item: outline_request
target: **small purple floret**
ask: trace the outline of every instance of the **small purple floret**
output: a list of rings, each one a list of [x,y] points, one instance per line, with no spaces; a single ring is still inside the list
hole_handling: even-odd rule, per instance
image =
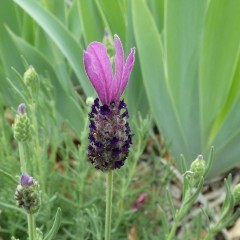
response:
[[[99,99],[97,97],[94,101],[94,103],[95,107],[99,108],[100,104],[99,106]]]
[[[94,137],[91,135],[88,136],[89,142],[93,142],[94,141]]]
[[[104,105],[100,107],[100,111],[102,115],[107,115],[111,112],[110,111],[109,107],[105,104]]]
[[[117,137],[113,137],[110,141],[110,143],[112,146],[116,145],[117,142],[118,144],[119,139]]]
[[[122,99],[119,103],[119,108],[118,106],[119,110],[127,108],[126,107],[126,105]]]
[[[27,173],[23,173],[21,177],[21,180],[20,181],[22,186],[29,186],[33,185],[34,182],[33,177],[29,176]]]
[[[24,103],[22,103],[18,106],[18,110],[19,114],[23,115],[24,113],[25,115],[26,107]]]
[[[118,161],[116,162],[115,163],[115,168],[120,169],[124,164],[124,162],[122,161]]]
[[[93,130],[95,129],[95,125],[93,121],[91,121],[89,127],[92,131]]]
[[[113,157],[118,156],[121,152],[122,151],[118,148],[114,148],[112,151],[112,155]]]
[[[96,141],[94,144],[97,148],[98,149],[102,149],[103,148],[103,144],[100,142]]]
[[[125,110],[125,111],[122,115],[123,118],[126,117],[128,118],[129,117],[128,110]]]

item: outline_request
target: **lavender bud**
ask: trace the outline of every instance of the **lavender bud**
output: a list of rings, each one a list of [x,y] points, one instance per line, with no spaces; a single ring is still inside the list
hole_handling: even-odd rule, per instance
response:
[[[90,126],[89,124],[90,132],[88,138],[89,139],[88,152],[88,160],[94,165],[96,169],[99,169],[103,171],[107,171],[121,168],[123,166],[126,159],[128,157],[130,145],[132,144],[132,136],[129,125],[127,122],[128,114],[123,114],[127,112],[126,104],[122,101],[118,102],[111,102],[109,105],[105,104],[100,106],[99,98],[95,99],[90,111],[89,114]]]
[[[239,184],[235,185],[235,186],[233,190],[233,194],[234,200],[235,205],[240,204],[240,184]]]
[[[17,206],[21,208],[24,208],[27,212],[31,214],[36,213],[39,209],[41,204],[41,200],[40,187],[39,183],[30,176],[25,173],[23,173],[21,177],[20,183],[17,187],[15,194],[15,198]]]
[[[39,80],[38,74],[37,73],[32,65],[31,64],[24,74],[24,82],[26,86],[31,87],[36,86],[38,84]]]
[[[18,141],[22,141],[20,142],[26,141],[30,139],[31,132],[31,128],[30,121],[26,113],[25,108],[25,103],[24,105],[23,103],[18,106],[18,113],[15,118],[15,121],[13,125],[14,138]]]
[[[21,186],[29,186],[33,185],[34,182],[32,177],[25,173],[23,173],[21,177],[21,181],[19,182],[21,182]]]
[[[94,103],[94,98],[92,97],[88,97],[86,100],[86,104],[90,106]]]
[[[192,162],[190,169],[191,175],[189,177],[189,182],[192,187],[193,187],[197,186],[201,179],[204,175],[206,167],[205,162],[202,155],[198,155],[197,159]]]
[[[24,103],[21,103],[18,107],[18,112],[19,114],[24,115],[26,111],[25,112],[26,108],[26,107]]]

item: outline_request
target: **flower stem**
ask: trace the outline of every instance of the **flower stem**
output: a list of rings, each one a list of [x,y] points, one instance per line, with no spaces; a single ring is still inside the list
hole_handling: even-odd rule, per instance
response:
[[[176,220],[175,220],[172,227],[169,236],[168,234],[167,240],[171,240],[174,239],[176,232],[179,222]]]
[[[33,214],[28,214],[28,228],[29,236],[29,240],[35,240],[35,235],[36,237],[35,230],[35,223]]]
[[[111,227],[111,223],[112,207],[112,196],[113,178],[113,171],[109,171],[106,176],[106,206],[105,223],[105,240],[110,240]]]
[[[24,172],[26,172],[26,165],[24,153],[24,147],[23,142],[18,142],[19,153],[20,159],[21,170],[22,174]]]
[[[35,240],[35,223],[33,214],[27,214],[28,220],[28,228],[29,236],[29,240]],[[27,172],[25,157],[24,152],[24,147],[23,142],[18,142],[19,154],[20,158],[21,170],[22,173]]]

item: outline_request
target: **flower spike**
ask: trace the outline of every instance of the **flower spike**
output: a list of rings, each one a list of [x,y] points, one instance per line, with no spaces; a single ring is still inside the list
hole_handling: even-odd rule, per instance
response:
[[[122,100],[120,100],[121,96],[127,85],[135,59],[135,48],[132,49],[124,65],[124,54],[122,44],[119,37],[115,34],[114,38],[115,52],[115,74],[113,77],[111,62],[105,46],[99,42],[94,42],[89,45],[84,53],[84,63],[87,74],[100,99],[96,98],[91,108],[90,114],[88,114],[90,123],[89,126],[90,131],[88,137],[89,141],[88,150],[88,160],[98,169],[105,171],[109,171],[121,168],[128,156],[133,134],[132,134],[127,120],[129,116],[126,103]]]

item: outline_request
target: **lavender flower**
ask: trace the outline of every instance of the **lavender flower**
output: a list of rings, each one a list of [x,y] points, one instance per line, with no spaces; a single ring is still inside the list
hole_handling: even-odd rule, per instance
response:
[[[31,214],[35,213],[39,210],[41,203],[41,198],[40,187],[39,183],[26,173],[23,173],[20,180],[20,184],[18,185],[15,193],[15,197],[16,203],[18,207],[23,208],[29,213]]]
[[[89,135],[88,158],[91,163],[98,169],[105,171],[121,168],[124,164],[129,152],[129,148],[132,143],[132,136],[130,128],[127,122],[128,112],[126,104],[124,100],[120,100],[121,96],[127,85],[135,59],[135,48],[132,49],[124,65],[124,57],[123,48],[119,38],[116,34],[114,37],[114,41],[116,53],[115,58],[115,74],[113,77],[111,62],[105,46],[99,42],[92,42],[84,53],[84,63],[86,72],[91,82],[97,93],[99,98],[96,98],[91,108],[89,115],[90,125],[89,124],[90,131]]]

